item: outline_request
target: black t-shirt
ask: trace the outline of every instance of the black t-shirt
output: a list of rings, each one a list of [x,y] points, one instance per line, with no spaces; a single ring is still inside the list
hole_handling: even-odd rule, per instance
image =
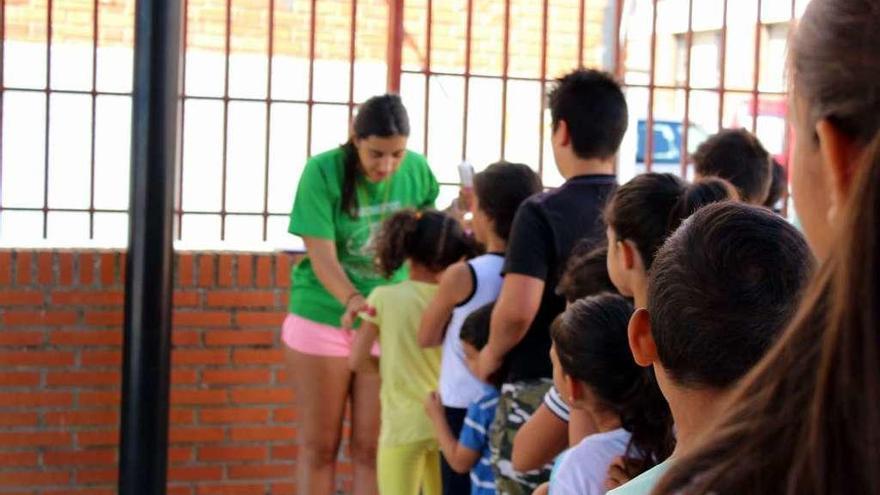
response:
[[[536,195],[525,201],[517,211],[508,244],[504,269],[504,274],[515,273],[545,280],[545,286],[540,307],[523,340],[516,345],[508,355],[509,371],[506,383],[552,377],[552,365],[548,354],[551,344],[549,328],[555,317],[564,310],[566,301],[556,294],[555,290],[572,248],[583,239],[598,241],[604,237],[604,224],[602,220],[602,210],[617,186],[616,179],[614,175],[585,175],[572,178],[557,189]]]

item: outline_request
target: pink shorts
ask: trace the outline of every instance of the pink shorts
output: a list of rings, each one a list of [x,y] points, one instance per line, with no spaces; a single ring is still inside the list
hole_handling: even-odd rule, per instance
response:
[[[282,326],[282,340],[290,348],[304,354],[331,357],[346,357],[350,356],[356,334],[355,330],[348,330],[315,322],[293,314],[287,314]],[[379,349],[378,342],[375,342],[371,350],[372,356],[379,356]]]

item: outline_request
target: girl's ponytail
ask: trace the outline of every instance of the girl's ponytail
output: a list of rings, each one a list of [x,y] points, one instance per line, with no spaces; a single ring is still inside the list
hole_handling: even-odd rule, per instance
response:
[[[394,214],[385,221],[376,241],[376,262],[380,271],[384,276],[389,277],[401,267],[407,259],[412,259],[434,272],[440,272],[450,265],[462,259],[476,255],[478,251],[475,241],[465,233],[458,221],[443,213],[435,211],[418,212],[413,210],[404,210]]]
[[[673,421],[669,407],[657,384],[652,368],[646,368],[639,379],[634,382],[632,387],[618,406],[617,411],[620,416],[623,428],[632,434],[624,459],[624,467],[630,478],[637,476],[668,458],[674,450],[675,440],[672,427]]]
[[[681,193],[679,198],[669,213],[667,228],[668,235],[675,231],[682,222],[698,210],[703,207],[716,202],[731,200],[736,201],[740,199],[736,189],[732,184],[722,178],[714,177],[706,177],[686,186]]]

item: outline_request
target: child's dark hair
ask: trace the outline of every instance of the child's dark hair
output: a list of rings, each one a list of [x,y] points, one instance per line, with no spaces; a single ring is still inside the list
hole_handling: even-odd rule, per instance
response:
[[[691,217],[667,240],[656,257],[648,284],[648,308],[659,359],[663,367],[676,382],[688,386],[728,388],[757,363],[784,328],[798,306],[801,292],[812,271],[812,257],[801,234],[785,220],[763,208],[738,203],[726,202],[704,207]]]
[[[618,414],[622,425],[632,436],[625,455],[626,470],[630,476],[635,476],[668,458],[675,446],[670,410],[650,370],[640,366],[633,360],[628,342],[627,329],[634,305],[620,295],[606,293],[592,296],[574,302],[551,325],[551,335],[561,367],[566,374],[590,387],[602,406]]]
[[[363,139],[373,136],[381,137],[404,136],[410,136],[410,125],[407,111],[399,95],[395,94],[385,94],[370,98],[358,106],[358,111],[352,123],[353,134],[350,138],[342,147],[345,153],[344,166],[344,175],[341,198],[341,207],[343,212],[356,219],[358,215],[358,200],[356,192],[357,182],[362,174],[357,151],[354,142],[355,138]]]
[[[744,201],[753,204],[763,204],[768,194],[771,182],[771,156],[754,135],[743,129],[725,129],[712,136],[700,145],[693,156],[696,174],[705,177],[711,176],[720,177],[730,182],[736,187]]]
[[[574,152],[581,159],[608,159],[616,154],[627,128],[628,122],[628,110],[626,100],[619,84],[610,74],[593,69],[578,69],[558,79],[555,86],[548,95],[548,104],[551,114],[552,129],[555,131],[562,120],[566,123],[571,139]]]
[[[772,178],[769,193],[763,205],[774,210],[778,202],[784,197],[784,196],[788,188],[788,174],[786,169],[784,166],[774,159],[772,162]]]
[[[490,332],[491,316],[495,306],[495,301],[481,307],[475,310],[466,317],[460,329],[459,338],[464,342],[474,347],[477,351],[481,351],[488,342]],[[508,367],[507,361],[502,366],[502,367],[490,376],[488,382],[499,389],[507,375]]]
[[[635,243],[643,260],[646,271],[650,269],[657,251],[669,234],[686,218],[701,207],[714,202],[738,199],[733,187],[728,187],[721,179],[701,180],[690,185],[675,175],[666,173],[645,173],[637,176],[619,188],[612,197],[605,209],[605,223],[613,229],[619,240],[630,240]]]
[[[474,177],[474,192],[478,199],[480,209],[488,215],[490,219],[494,220],[495,233],[504,240],[508,239],[514,217],[519,206],[524,200],[542,190],[542,185],[539,176],[527,165],[501,161],[491,165]]]
[[[611,280],[607,268],[607,261],[608,247],[603,244],[588,251],[582,252],[573,252],[568,261],[565,269],[556,290],[557,294],[562,296],[569,302],[573,302],[579,299],[604,292],[614,293],[618,292]]]
[[[389,277],[402,266],[407,259],[412,259],[434,272],[440,272],[450,265],[466,257],[470,257],[477,253],[475,244],[455,219],[443,213],[435,211],[402,210],[394,214],[385,221],[376,239],[376,258],[378,267],[382,274]]]

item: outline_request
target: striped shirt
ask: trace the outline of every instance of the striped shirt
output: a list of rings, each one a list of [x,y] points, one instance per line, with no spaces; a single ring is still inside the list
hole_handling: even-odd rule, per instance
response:
[[[479,460],[470,471],[471,483],[471,495],[492,495],[496,493],[494,476],[490,460],[491,456],[489,446],[489,428],[494,419],[500,393],[496,389],[492,389],[479,399],[473,402],[469,406],[459,438],[459,443],[472,450],[480,452],[481,456]]]

